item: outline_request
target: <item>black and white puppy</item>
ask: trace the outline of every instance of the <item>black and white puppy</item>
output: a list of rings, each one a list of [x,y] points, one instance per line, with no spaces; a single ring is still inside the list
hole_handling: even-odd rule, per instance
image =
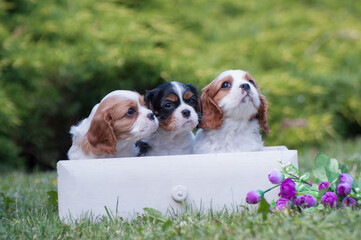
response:
[[[142,146],[144,142],[149,145],[146,149],[145,153],[141,154],[147,156],[189,154],[193,153],[193,147],[195,139],[194,135],[191,131],[199,124],[201,113],[201,107],[197,89],[190,84],[186,85],[178,82],[170,82],[159,86],[156,88],[147,92],[145,96],[145,102],[148,108],[150,108],[159,121],[159,129],[147,139],[143,140]]]

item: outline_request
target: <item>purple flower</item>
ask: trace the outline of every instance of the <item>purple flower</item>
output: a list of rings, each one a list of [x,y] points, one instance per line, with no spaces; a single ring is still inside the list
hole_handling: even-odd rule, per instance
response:
[[[337,195],[333,192],[327,192],[322,196],[321,201],[321,202],[324,206],[328,206],[333,207],[337,205],[338,199]]]
[[[348,183],[351,187],[353,184],[353,179],[349,174],[345,173],[344,173],[342,174],[341,174],[339,179],[340,181],[340,183]]]
[[[343,199],[342,204],[343,206],[348,207],[356,207],[357,205],[357,203],[355,199],[351,197],[347,197]]]
[[[313,207],[315,206],[317,201],[316,202],[316,198],[312,195],[310,194],[306,194],[305,197],[305,207]]]
[[[319,185],[318,189],[320,192],[320,190],[329,188],[331,184],[329,183],[331,182],[325,181],[323,183],[322,181]]]
[[[282,183],[280,187],[280,191],[279,196],[289,199],[291,199],[296,196],[296,190],[295,183],[292,179],[288,178],[287,177]]]
[[[253,191],[248,192],[247,195],[246,202],[250,204],[256,204],[260,202],[261,198],[262,194],[263,195],[261,191],[251,190]]]
[[[275,209],[280,210],[281,210],[286,207],[289,207],[290,205],[290,200],[286,198],[280,198],[280,199],[276,201]]]
[[[292,200],[293,205],[300,206],[302,204],[303,200],[303,196],[301,195],[296,197]]]
[[[298,196],[294,199],[293,204],[302,207],[312,207],[316,205],[316,199],[313,195],[309,194],[304,194],[306,195],[302,195]]]
[[[351,185],[350,185],[347,183],[340,183],[337,187],[337,192],[340,196],[344,196],[348,195],[351,191]]]
[[[278,184],[282,182],[284,180],[284,176],[280,171],[276,170],[272,170],[268,175],[268,178],[270,182],[274,184]]]

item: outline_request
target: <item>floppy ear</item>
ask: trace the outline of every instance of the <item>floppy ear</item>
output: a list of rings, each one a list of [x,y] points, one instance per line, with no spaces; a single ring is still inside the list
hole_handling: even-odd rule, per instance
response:
[[[195,106],[195,110],[196,112],[199,116],[199,121],[200,123],[202,111],[201,100],[199,96],[199,94],[197,88],[195,87],[191,84],[187,84],[187,85],[196,98],[197,100],[197,104]]]
[[[268,133],[270,132],[268,123],[267,119],[267,115],[268,105],[265,97],[261,94],[259,94],[259,96],[261,103],[258,112],[257,116],[259,123],[260,127],[266,132]]]
[[[148,109],[153,109],[153,105],[152,102],[155,95],[155,90],[149,90],[151,91],[147,91],[144,97],[145,103]]]
[[[202,118],[199,127],[203,129],[207,128],[210,129],[218,129],[222,124],[224,117],[224,115],[222,111],[214,101],[212,97],[210,96],[209,92],[209,88],[206,88],[201,97]]]
[[[260,101],[261,103],[257,114],[257,118],[259,122],[260,127],[266,132],[269,133],[270,131],[267,119],[268,111],[268,104],[266,98],[260,93],[258,84],[257,83],[249,73],[248,74],[247,72],[246,77],[249,81],[253,81],[253,83],[255,86],[258,92]]]
[[[107,112],[97,112],[94,116],[91,123],[90,127],[86,135],[87,138],[92,147],[93,147],[98,151],[103,153],[112,154],[116,153],[116,146],[117,142],[114,134],[113,127],[113,121],[110,112],[106,111]]]

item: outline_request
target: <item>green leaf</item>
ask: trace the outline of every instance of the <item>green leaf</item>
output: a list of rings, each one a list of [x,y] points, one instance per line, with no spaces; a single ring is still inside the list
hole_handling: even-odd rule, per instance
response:
[[[265,219],[266,221],[268,214],[269,212],[270,214],[270,204],[266,201],[264,197],[262,195],[258,210],[258,213],[261,213],[264,221]]]
[[[300,183],[296,183],[296,188],[297,192],[302,192],[308,190],[308,188],[304,185],[306,184]]]
[[[271,208],[274,209],[276,205],[276,201],[273,199],[272,198],[271,204]]]
[[[341,163],[339,163],[339,168],[341,171],[341,173],[349,173],[349,171],[346,165],[345,165]]]
[[[310,176],[311,175],[307,172],[301,176],[300,179],[302,181],[306,181]]]
[[[328,187],[327,189],[323,189],[319,191],[317,199],[320,200],[325,193],[330,189]]]
[[[162,226],[162,230],[164,231],[171,226],[172,226],[172,222],[169,218],[168,220],[164,222]]]
[[[164,215],[163,216],[161,212],[155,209],[151,208],[143,208],[143,209],[147,214],[149,217],[153,218],[162,222],[166,222],[167,220],[167,219]]]
[[[325,167],[329,164],[330,160],[330,159],[327,155],[323,153],[319,153],[316,157],[315,162],[315,166],[318,167]]]
[[[333,158],[331,158],[329,163],[326,167],[326,173],[329,182],[332,182],[340,176],[341,172],[340,168],[339,170],[339,165],[337,160]]]
[[[315,165],[313,169],[312,170],[313,174],[316,178],[318,182],[327,181],[328,181],[327,173],[326,172],[326,168],[328,165],[330,161],[330,159],[326,154],[320,153],[316,156],[315,163]]]
[[[339,168],[339,164],[337,160],[333,158],[331,160],[326,154],[320,153],[316,156],[315,162],[315,166],[312,171],[318,182],[327,181],[332,182],[340,176],[341,172]]]
[[[324,210],[325,209],[324,205],[320,204],[315,208],[318,210]]]
[[[113,215],[108,209],[105,205],[104,207],[105,209],[109,218],[113,225],[115,225],[115,223]]]
[[[302,195],[309,194],[315,197],[316,198],[317,198],[319,194],[318,193],[317,191],[311,191],[313,190],[309,191],[304,191],[303,190]]]

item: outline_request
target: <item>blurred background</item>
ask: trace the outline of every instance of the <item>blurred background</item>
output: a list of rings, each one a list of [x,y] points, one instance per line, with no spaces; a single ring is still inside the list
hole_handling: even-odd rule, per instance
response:
[[[58,160],[65,158],[71,143],[69,131],[70,127],[89,114],[92,107],[107,93],[116,89],[136,90],[142,93],[164,82],[173,81],[192,83],[200,90],[220,73],[229,69],[240,69],[249,71],[261,86],[261,90],[269,102],[269,120],[271,133],[264,136],[266,145],[282,145],[302,151],[306,149],[321,149],[331,142],[354,141],[361,133],[361,4],[357,1],[322,0],[276,1],[268,0],[242,1],[236,0],[200,1],[176,0],[149,0],[145,1],[129,0],[84,0],[80,1],[52,0],[45,1],[27,0],[0,0],[0,170],[21,169],[29,171],[54,169]],[[355,159],[361,160],[360,154]]]

